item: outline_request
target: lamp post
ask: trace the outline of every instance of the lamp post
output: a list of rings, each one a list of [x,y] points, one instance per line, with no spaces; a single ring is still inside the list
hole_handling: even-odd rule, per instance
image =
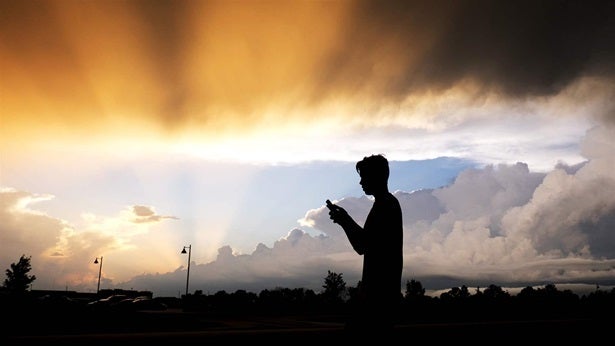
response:
[[[103,256],[100,257],[99,271],[97,289],[97,295],[98,295],[100,288],[100,283],[102,270],[103,260]],[[99,263],[98,258],[97,256],[93,264],[97,264]]]
[[[188,262],[187,271],[186,286],[185,293],[186,299],[188,295],[189,283],[190,266],[191,250],[191,245],[188,246],[184,246],[181,252],[181,254],[185,254],[188,253]],[[188,252],[186,252],[186,248],[188,248]]]

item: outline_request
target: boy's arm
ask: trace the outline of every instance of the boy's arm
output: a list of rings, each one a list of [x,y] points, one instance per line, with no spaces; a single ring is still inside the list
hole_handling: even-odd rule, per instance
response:
[[[355,222],[345,209],[337,205],[333,204],[327,199],[327,206],[330,210],[329,214],[334,223],[338,224],[342,227],[346,234],[353,248],[358,254],[363,255],[364,253],[364,235],[363,228]]]

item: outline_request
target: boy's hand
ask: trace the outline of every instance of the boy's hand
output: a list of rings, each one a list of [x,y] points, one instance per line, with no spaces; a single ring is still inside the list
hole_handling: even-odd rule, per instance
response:
[[[345,209],[337,205],[333,204],[330,200],[326,200],[326,204],[329,210],[329,215],[331,220],[335,223],[342,224],[350,218],[348,214]]]

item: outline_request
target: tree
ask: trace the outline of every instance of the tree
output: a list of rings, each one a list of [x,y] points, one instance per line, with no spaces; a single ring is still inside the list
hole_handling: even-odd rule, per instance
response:
[[[6,278],[4,281],[3,286],[8,292],[16,294],[20,294],[25,293],[32,282],[36,279],[36,275],[28,275],[31,269],[31,257],[26,257],[24,253],[24,255],[22,255],[17,263],[11,263],[10,268],[6,270]]]
[[[338,273],[332,272],[328,270],[328,273],[324,280],[324,285],[322,286],[324,289],[323,296],[334,301],[342,300],[342,295],[346,292],[346,284],[343,278],[343,273]]]
[[[483,295],[485,298],[496,299],[503,299],[510,298],[510,294],[502,289],[501,287],[494,284],[491,284],[484,290]]]
[[[413,279],[406,282],[405,298],[408,299],[417,299],[425,296],[425,288],[423,288],[422,283]]]

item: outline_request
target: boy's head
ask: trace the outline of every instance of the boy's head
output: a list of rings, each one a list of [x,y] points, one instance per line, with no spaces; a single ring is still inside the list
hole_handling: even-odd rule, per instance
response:
[[[388,192],[387,185],[389,174],[389,169],[388,160],[383,155],[379,154],[364,157],[361,161],[357,162],[356,169],[361,178],[360,183],[366,194],[372,194],[376,191],[380,191],[387,190]]]

